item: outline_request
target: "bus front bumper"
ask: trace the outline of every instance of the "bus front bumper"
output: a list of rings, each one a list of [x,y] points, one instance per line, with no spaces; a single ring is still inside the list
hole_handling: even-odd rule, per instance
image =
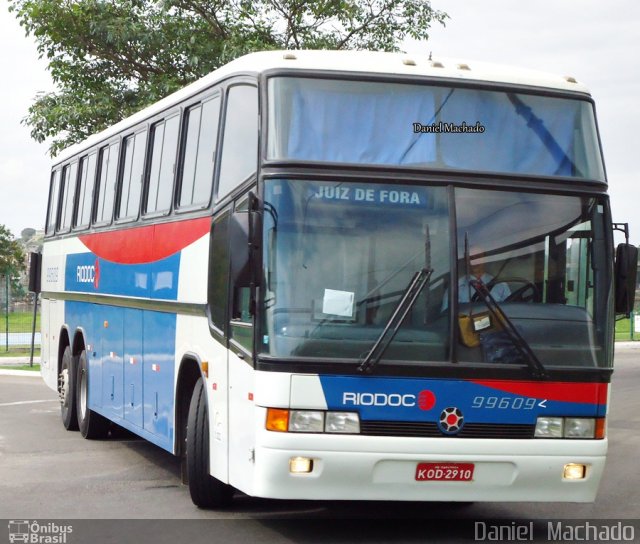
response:
[[[606,440],[575,441],[571,440],[512,440],[400,438],[377,437],[293,436],[285,434],[269,442],[290,442],[290,447],[263,446],[256,449],[253,496],[287,499],[344,500],[449,501],[507,501],[594,502],[604,468],[607,445]],[[418,465],[425,463],[473,464],[473,475],[470,481],[419,481],[417,477]],[[563,476],[567,464],[580,464],[586,467],[584,479],[568,479]],[[291,460],[298,457],[312,460],[312,470],[307,473],[292,473]]]

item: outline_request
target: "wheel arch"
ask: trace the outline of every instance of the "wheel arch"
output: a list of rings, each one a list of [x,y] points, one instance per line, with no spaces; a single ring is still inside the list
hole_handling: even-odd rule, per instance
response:
[[[62,360],[64,352],[67,347],[71,345],[69,337],[69,331],[67,325],[62,325],[59,335],[58,347],[57,366],[57,374],[59,375],[62,369]]]
[[[175,406],[175,434],[174,453],[179,456],[183,453],[184,442],[186,438],[184,431],[189,410],[189,406],[192,394],[196,384],[199,378],[206,379],[201,366],[201,359],[196,353],[185,353],[182,357],[179,367],[176,383]]]
[[[85,339],[85,333],[83,328],[79,327],[75,332],[74,335],[72,347],[72,355],[77,358],[85,348],[86,344]]]

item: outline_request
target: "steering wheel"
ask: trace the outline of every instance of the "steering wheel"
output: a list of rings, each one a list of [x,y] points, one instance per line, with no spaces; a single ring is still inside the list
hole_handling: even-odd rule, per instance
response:
[[[513,282],[525,283],[520,287],[512,292],[506,297],[505,301],[512,302],[533,302],[539,299],[540,292],[537,286],[532,281],[524,280],[509,280]]]

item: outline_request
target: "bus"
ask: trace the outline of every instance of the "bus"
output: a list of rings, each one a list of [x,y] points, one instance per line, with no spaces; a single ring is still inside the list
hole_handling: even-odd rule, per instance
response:
[[[593,100],[585,87],[574,78],[477,63],[380,52],[274,51],[246,55],[60,154],[53,163],[40,280],[42,307],[42,376],[59,393],[63,425],[89,439],[107,438],[115,424],[180,457],[192,500],[198,507],[224,507],[238,490],[250,496],[279,499],[437,501],[594,501],[605,464],[615,316],[631,311],[637,254],[628,241],[614,249],[612,220]]]

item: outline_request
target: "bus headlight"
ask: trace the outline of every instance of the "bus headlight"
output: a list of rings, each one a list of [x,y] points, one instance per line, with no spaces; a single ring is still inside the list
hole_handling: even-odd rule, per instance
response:
[[[535,433],[535,438],[562,438],[563,434],[563,418],[559,417],[539,417],[536,422]]]
[[[324,429],[324,413],[320,411],[300,410],[290,410],[289,425],[288,431],[293,432],[298,432],[321,433]]]
[[[595,434],[595,419],[591,418],[565,418],[564,431],[564,438],[594,438]]]
[[[538,417],[536,424],[534,437],[539,438],[557,438],[580,439],[603,439],[605,436],[605,418],[559,417]]]
[[[268,431],[285,432],[311,433],[360,434],[359,414],[355,412],[323,411],[317,410],[292,410],[276,408],[267,408],[266,422],[265,427]]]
[[[327,412],[325,423],[325,432],[330,433],[341,433],[358,434],[360,431],[359,418],[357,413],[353,412]]]

